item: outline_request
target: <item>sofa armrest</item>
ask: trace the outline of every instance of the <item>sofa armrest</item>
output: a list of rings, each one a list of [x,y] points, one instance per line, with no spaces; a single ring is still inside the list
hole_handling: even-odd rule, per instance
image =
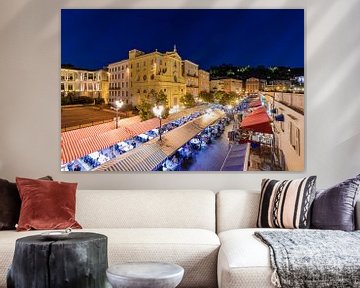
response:
[[[358,199],[356,203],[355,212],[355,222],[356,222],[355,224],[356,230],[360,230],[360,199]]]

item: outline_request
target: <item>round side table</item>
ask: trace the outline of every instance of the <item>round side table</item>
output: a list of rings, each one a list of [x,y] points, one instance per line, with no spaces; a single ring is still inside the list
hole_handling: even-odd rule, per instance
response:
[[[136,263],[127,263],[115,265],[108,268],[106,272],[108,280],[114,288],[176,288],[180,283],[184,274],[184,269],[180,266],[175,264],[156,262],[142,262]]]
[[[7,288],[33,287],[40,288],[94,288],[105,287],[106,283],[106,270],[108,266],[107,251],[107,237],[101,234],[82,232],[72,232],[66,239],[58,240],[48,240],[40,235],[31,236],[20,238],[16,241],[13,262],[7,277]]]

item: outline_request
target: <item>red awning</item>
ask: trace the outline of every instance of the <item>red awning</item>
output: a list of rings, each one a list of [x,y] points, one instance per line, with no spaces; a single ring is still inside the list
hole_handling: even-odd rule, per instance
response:
[[[265,108],[263,107],[259,107],[259,108],[255,110],[243,119],[240,126],[241,128],[250,130],[256,132],[264,133],[269,134],[273,134],[272,128],[270,124],[271,120],[267,113]]]

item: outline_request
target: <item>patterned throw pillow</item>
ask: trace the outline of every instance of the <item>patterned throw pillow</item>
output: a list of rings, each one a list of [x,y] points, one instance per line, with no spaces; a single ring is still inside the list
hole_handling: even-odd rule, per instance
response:
[[[316,189],[316,176],[311,176],[302,179],[286,180],[281,181],[268,179],[263,179],[261,187],[261,195],[257,223],[257,227],[268,228],[286,228],[290,229],[297,228],[309,228],[310,222],[310,207],[314,198]]]

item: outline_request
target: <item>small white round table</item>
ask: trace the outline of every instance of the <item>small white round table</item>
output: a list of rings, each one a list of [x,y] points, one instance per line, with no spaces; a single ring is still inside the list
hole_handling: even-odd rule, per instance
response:
[[[184,274],[184,269],[178,265],[169,263],[153,262],[135,262],[133,263],[129,263],[119,264],[109,267],[106,272],[108,280],[113,287],[114,288],[176,288],[180,283]]]

